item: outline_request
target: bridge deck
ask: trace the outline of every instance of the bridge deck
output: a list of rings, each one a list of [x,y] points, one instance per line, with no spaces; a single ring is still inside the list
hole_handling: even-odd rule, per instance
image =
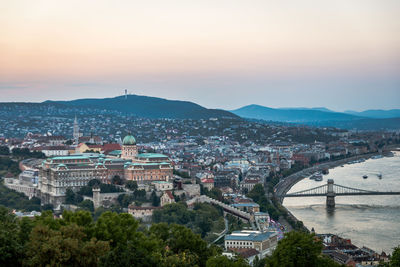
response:
[[[334,193],[334,196],[350,196],[369,195],[400,195],[400,192],[353,192],[351,193]],[[310,193],[306,194],[288,194],[280,196],[277,197],[284,197],[282,198],[289,197],[309,197],[320,196],[324,197],[327,196],[327,193]]]

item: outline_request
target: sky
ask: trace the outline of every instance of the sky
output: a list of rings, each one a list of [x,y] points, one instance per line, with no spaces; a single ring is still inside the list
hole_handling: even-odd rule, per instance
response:
[[[0,0],[0,102],[59,100],[111,97],[122,94],[126,88],[129,93],[173,99],[192,101],[209,108],[235,109],[248,104],[258,104],[271,107],[327,107],[337,111],[400,108],[400,1],[396,0],[282,0],[278,1],[258,0],[148,0],[144,1],[126,0],[70,0],[66,1],[42,0]]]

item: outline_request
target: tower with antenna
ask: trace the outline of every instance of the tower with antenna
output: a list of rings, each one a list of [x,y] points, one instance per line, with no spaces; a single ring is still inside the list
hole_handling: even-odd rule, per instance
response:
[[[77,117],[75,114],[75,118],[73,126],[73,137],[76,145],[77,145],[79,141],[79,137],[81,136],[79,129],[79,125],[78,122]]]
[[[125,101],[127,98],[127,89],[125,89]]]

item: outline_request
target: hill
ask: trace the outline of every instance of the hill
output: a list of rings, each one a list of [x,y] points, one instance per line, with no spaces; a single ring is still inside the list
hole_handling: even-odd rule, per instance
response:
[[[280,109],[276,109],[262,106],[258,105],[250,105],[231,111],[231,112],[241,117],[247,118],[260,119],[270,121],[274,121],[294,123],[303,123],[331,121],[347,121],[356,119],[360,119],[361,117],[349,114],[339,113],[340,112],[325,111],[320,108],[316,109],[294,108]]]
[[[336,112],[323,108],[283,108],[277,109],[256,105],[248,105],[230,112],[244,118],[285,123],[294,123],[315,126],[319,126],[334,127],[346,129],[369,130],[396,130],[400,129],[400,115],[395,118],[381,118],[367,117],[365,116],[373,113],[369,111],[353,114]],[[382,110],[380,114],[391,114]],[[396,115],[396,111],[392,111],[393,116]],[[373,114],[378,114],[380,112],[377,112]]]
[[[347,129],[366,130],[400,130],[400,117],[396,118],[385,118],[381,119],[371,118],[365,118],[356,120],[348,121],[335,121],[325,122],[325,126],[329,126],[343,129]],[[321,126],[321,124],[317,124],[314,126]],[[313,125],[310,122],[309,125]]]
[[[192,102],[187,101],[169,100],[161,98],[133,95],[128,95],[126,99],[125,96],[120,96],[112,98],[96,99],[81,99],[69,101],[47,101],[44,103],[56,103],[68,106],[76,106],[116,111],[133,114],[139,117],[152,118],[188,119],[197,119],[220,118],[226,117],[227,118],[238,118],[238,116],[227,111],[214,109],[208,109]]]
[[[353,115],[366,117],[373,118],[393,118],[400,117],[400,109],[393,109],[389,110],[367,110],[360,112],[354,111],[348,110],[350,111],[345,111],[345,113]]]

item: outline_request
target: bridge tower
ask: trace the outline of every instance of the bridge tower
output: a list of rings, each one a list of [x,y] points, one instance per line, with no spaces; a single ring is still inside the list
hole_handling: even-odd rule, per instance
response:
[[[335,194],[333,186],[334,184],[334,180],[332,179],[328,179],[327,186],[327,198],[326,202],[327,208],[334,208],[335,206]]]

